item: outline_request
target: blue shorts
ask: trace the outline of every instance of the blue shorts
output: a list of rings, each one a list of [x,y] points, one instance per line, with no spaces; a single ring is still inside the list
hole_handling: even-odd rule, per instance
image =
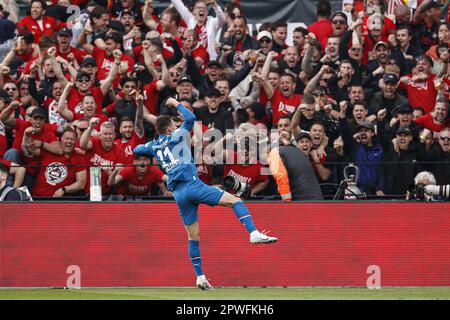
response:
[[[196,180],[187,182],[177,182],[174,189],[173,194],[175,200],[179,209],[182,220],[184,225],[189,225],[198,221],[198,208],[199,204],[206,204],[210,206],[214,206],[217,205],[224,192],[224,190],[207,185],[197,178]]]

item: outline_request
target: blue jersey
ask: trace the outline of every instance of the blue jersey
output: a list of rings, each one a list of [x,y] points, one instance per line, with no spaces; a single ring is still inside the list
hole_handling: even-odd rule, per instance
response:
[[[157,159],[162,169],[168,177],[168,186],[169,190],[173,191],[177,181],[189,181],[198,180],[197,169],[194,164],[190,148],[190,132],[194,125],[195,115],[181,104],[176,107],[182,114],[184,121],[181,127],[175,131],[170,135],[160,135],[157,140],[151,141],[145,144],[138,145],[133,152],[139,155],[150,155]]]

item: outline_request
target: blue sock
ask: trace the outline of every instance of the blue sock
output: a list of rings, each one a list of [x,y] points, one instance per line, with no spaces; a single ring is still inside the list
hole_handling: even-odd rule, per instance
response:
[[[203,275],[202,266],[202,260],[199,245],[199,241],[193,240],[189,240],[188,243],[188,250],[189,256],[194,268],[196,275],[199,276]]]
[[[238,202],[234,203],[232,207],[235,212],[236,215],[240,222],[245,226],[249,233],[250,233],[256,230],[256,228],[253,222],[252,218],[248,209],[241,200]]]

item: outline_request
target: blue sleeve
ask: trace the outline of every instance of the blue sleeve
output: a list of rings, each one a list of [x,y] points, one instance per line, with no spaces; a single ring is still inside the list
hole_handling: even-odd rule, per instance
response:
[[[138,146],[133,149],[133,153],[137,155],[150,156],[154,156],[152,148],[151,149],[152,142],[146,142],[148,143],[138,145]]]
[[[184,121],[181,127],[182,128],[188,131],[188,132],[191,131],[194,125],[194,123],[196,119],[195,115],[181,104],[180,103],[177,107],[177,110],[181,112],[182,118],[183,116]]]

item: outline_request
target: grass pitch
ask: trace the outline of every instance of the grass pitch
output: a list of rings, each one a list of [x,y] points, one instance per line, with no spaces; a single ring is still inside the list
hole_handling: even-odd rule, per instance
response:
[[[450,287],[414,287],[400,288],[388,287],[377,290],[370,290],[366,288],[312,288],[307,287],[303,288],[218,288],[213,292],[200,290],[196,288],[121,288],[71,289],[67,290],[57,289],[0,289],[0,300],[450,300]]]

